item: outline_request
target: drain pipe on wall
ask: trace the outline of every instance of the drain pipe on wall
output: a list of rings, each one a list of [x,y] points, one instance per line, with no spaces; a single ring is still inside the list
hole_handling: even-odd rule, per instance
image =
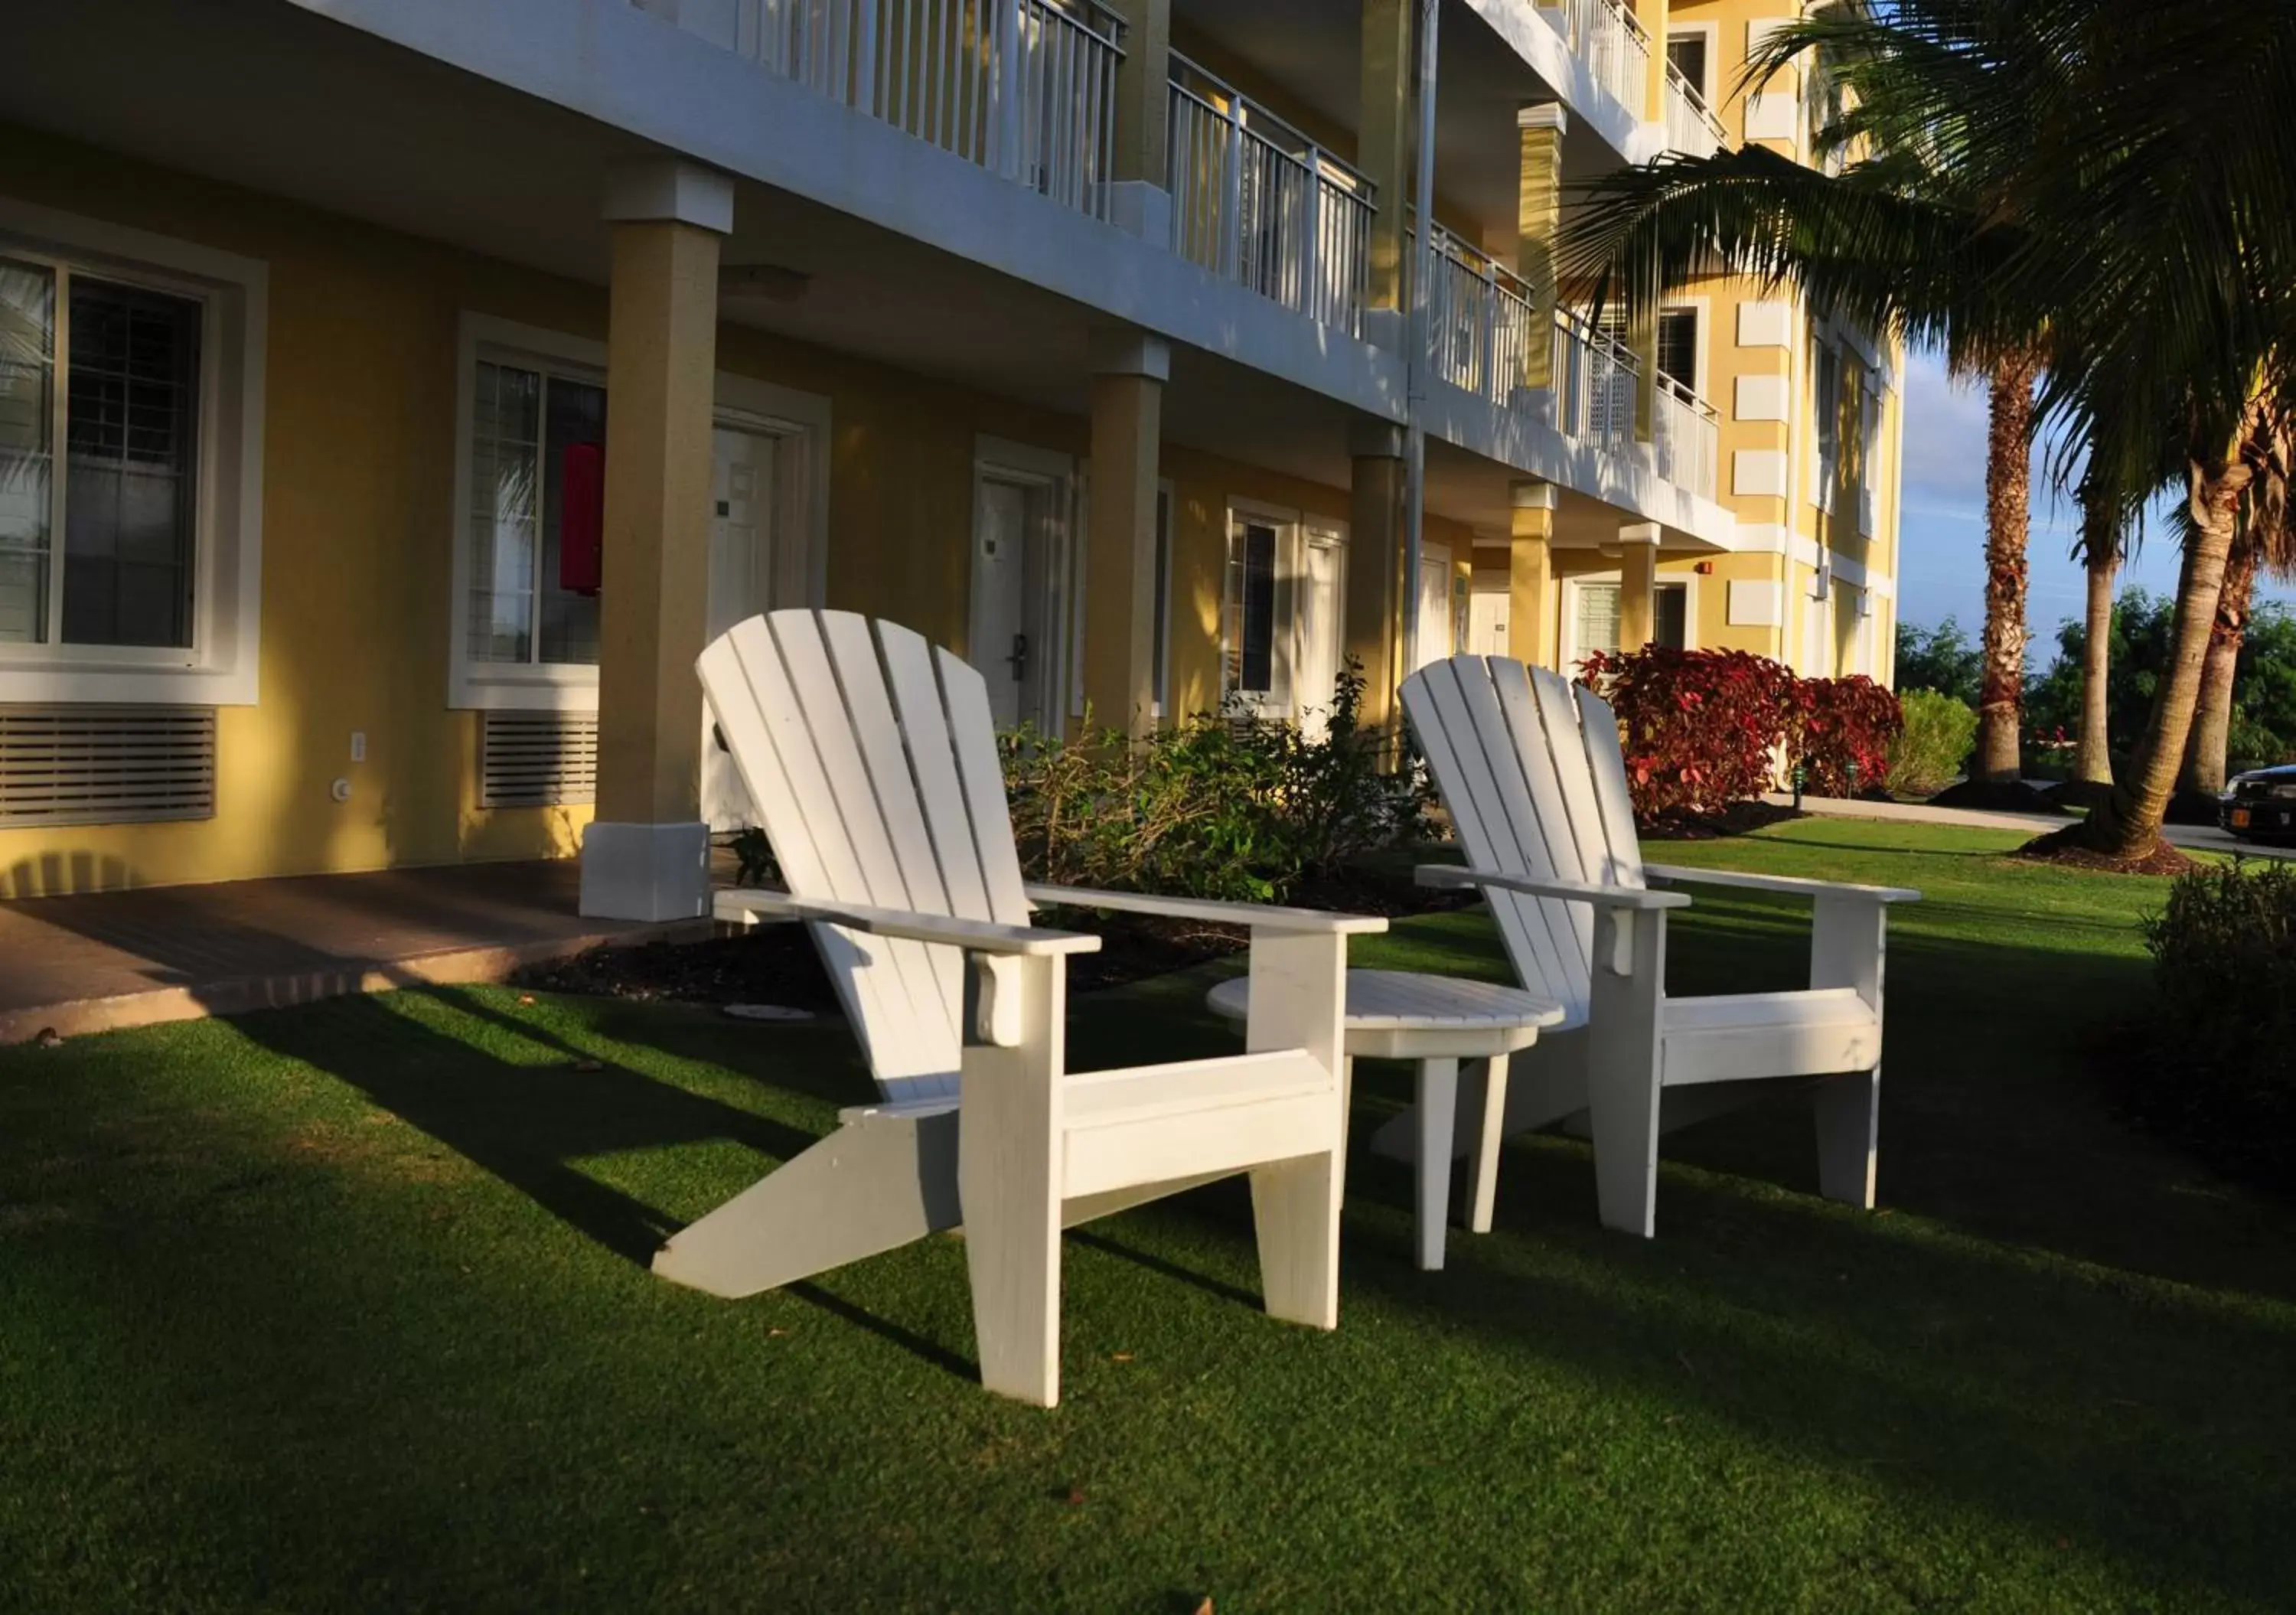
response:
[[[1434,262],[1432,219],[1438,30],[1440,0],[1420,0],[1417,51],[1418,128],[1414,182],[1414,204],[1418,225],[1414,241],[1406,362],[1406,553],[1402,604],[1405,677],[1419,666],[1421,573],[1425,495],[1425,431],[1423,416],[1431,358],[1430,299]]]

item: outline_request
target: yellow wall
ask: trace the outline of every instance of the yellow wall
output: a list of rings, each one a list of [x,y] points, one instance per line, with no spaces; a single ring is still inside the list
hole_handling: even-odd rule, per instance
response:
[[[606,334],[604,288],[569,282],[445,246],[3,127],[9,158],[0,194],[264,260],[270,270],[258,704],[219,710],[217,811],[205,822],[0,830],[0,896],[567,853],[576,847],[588,808],[483,810],[476,805],[479,715],[447,708],[458,328],[465,309],[596,340]],[[742,327],[719,332],[719,369],[829,397],[832,419],[827,546],[828,603],[901,620],[962,651],[965,640],[976,439],[983,433],[1081,456],[1088,423]],[[1175,449],[1165,466],[1178,485],[1173,657],[1183,712],[1218,704],[1217,641],[1226,499],[1235,494],[1345,521],[1348,493]],[[340,775],[354,781],[352,800],[336,805],[327,787]],[[348,761],[352,732],[366,735],[366,761]]]

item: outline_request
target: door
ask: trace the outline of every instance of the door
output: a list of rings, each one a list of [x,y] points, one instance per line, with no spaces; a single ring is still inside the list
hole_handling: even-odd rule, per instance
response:
[[[1414,671],[1453,654],[1453,570],[1448,545],[1424,545],[1421,554],[1418,605],[1416,656]]]
[[[1471,594],[1467,652],[1476,655],[1503,657],[1509,655],[1509,633],[1510,590],[1503,585],[1498,586],[1477,586]]]
[[[1054,489],[1045,485],[983,472],[977,478],[968,660],[986,678],[992,714],[998,727],[1011,728],[1028,721],[1052,729],[1046,696],[1048,676],[1059,667],[1059,650],[1047,628],[1051,615],[1046,611],[1050,544],[1048,518]]]
[[[775,579],[784,569],[776,545],[779,509],[777,465],[780,439],[767,434],[719,427],[714,433],[713,501],[706,613],[706,637],[712,639],[753,614],[801,601],[775,599]],[[706,711],[700,793],[701,816],[713,831],[731,831],[758,823],[754,808],[727,753],[717,746]]]
[[[1344,543],[1335,532],[1310,531],[1306,537],[1299,602],[1298,647],[1292,685],[1298,702],[1301,731],[1310,740],[1322,738],[1326,732],[1341,664],[1343,616]]]

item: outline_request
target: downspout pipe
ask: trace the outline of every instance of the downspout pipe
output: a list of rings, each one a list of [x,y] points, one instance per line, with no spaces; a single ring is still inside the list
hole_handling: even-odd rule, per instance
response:
[[[1425,405],[1431,356],[1431,295],[1434,262],[1432,206],[1433,202],[1438,32],[1441,0],[1419,0],[1417,45],[1418,130],[1414,191],[1417,228],[1414,236],[1409,319],[1407,323],[1405,579],[1402,584],[1404,673],[1406,676],[1419,666],[1421,572],[1425,496]]]

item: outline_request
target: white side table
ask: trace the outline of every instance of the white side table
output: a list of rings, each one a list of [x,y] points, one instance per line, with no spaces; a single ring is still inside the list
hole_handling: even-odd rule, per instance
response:
[[[1477,1233],[1489,1230],[1509,1055],[1535,1043],[1539,1030],[1566,1018],[1562,1006],[1521,989],[1474,980],[1395,971],[1351,970],[1347,972],[1344,1053],[1350,1069],[1357,1056],[1416,1062],[1419,1127],[1414,1171],[1418,1267],[1430,1271],[1442,1267],[1462,1059],[1484,1062],[1480,1097],[1483,1114],[1471,1178],[1469,1227]],[[1242,1023],[1248,1017],[1249,978],[1238,977],[1215,987],[1207,996],[1210,1008],[1225,1018]]]

